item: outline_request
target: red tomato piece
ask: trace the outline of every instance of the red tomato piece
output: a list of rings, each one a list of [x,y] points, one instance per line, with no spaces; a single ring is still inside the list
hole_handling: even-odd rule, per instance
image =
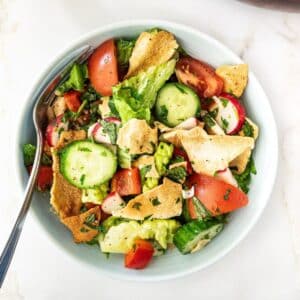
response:
[[[52,167],[50,166],[40,166],[36,182],[38,190],[43,191],[44,191],[48,188],[51,187],[53,180],[53,174]],[[29,166],[28,169],[29,173],[31,173],[32,167],[33,166]]]
[[[188,174],[192,174],[193,170],[192,171],[192,166],[190,162],[187,154],[183,149],[175,147],[173,153],[173,157],[179,156],[182,157],[186,162],[187,160],[187,172]]]
[[[187,206],[190,218],[193,219],[197,219],[197,214],[195,206],[193,202],[193,200],[194,199],[190,198],[186,200],[187,202]]]
[[[111,183],[111,187],[112,191],[114,191],[118,192],[120,196],[123,196],[139,194],[142,192],[140,173],[138,168],[132,168],[130,169],[122,169],[117,172],[114,176]]]
[[[125,255],[125,266],[126,268],[137,269],[142,269],[146,267],[148,265],[152,258],[154,253],[154,249],[151,243],[145,240],[138,239],[135,242],[134,248]]]
[[[118,83],[118,68],[115,44],[113,39],[111,39],[106,41],[97,48],[90,57],[88,63],[88,72],[91,83],[95,90],[103,96],[112,96],[112,87]]]
[[[177,62],[176,67],[176,75],[179,81],[195,90],[198,95],[202,98],[209,98],[213,96],[218,96],[223,90],[223,86],[224,84],[222,78],[217,75],[213,67],[199,60],[197,60],[191,57],[183,57]]]
[[[214,177],[195,173],[189,177],[188,182],[190,186],[194,185],[195,191],[195,195],[212,215],[214,216],[230,212],[247,205],[248,203],[248,199],[247,195],[237,188],[232,185],[218,179]]]
[[[80,97],[81,93],[77,91],[72,91],[74,90],[67,92],[64,94],[64,98],[66,105],[69,110],[73,112],[77,112],[81,104],[81,102]]]

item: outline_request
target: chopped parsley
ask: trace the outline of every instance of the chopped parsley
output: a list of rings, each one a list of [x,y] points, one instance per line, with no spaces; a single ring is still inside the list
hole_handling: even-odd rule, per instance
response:
[[[166,176],[170,179],[176,182],[180,183],[184,182],[187,175],[186,169],[184,167],[180,166],[181,167],[175,167],[167,171]]]
[[[249,137],[254,137],[254,132],[253,128],[247,120],[245,120],[245,122],[242,128],[242,132],[244,133],[244,136]]]
[[[182,85],[178,83],[174,83],[175,87],[183,94],[187,94],[186,90],[184,89]]]
[[[144,183],[146,176],[147,173],[151,170],[152,166],[151,165],[147,165],[145,166],[140,169],[140,173],[142,184]]]
[[[222,103],[223,107],[226,108],[228,104],[229,100],[228,100],[224,98],[219,98]]]
[[[152,199],[151,198],[151,202],[153,206],[157,206],[161,204],[161,203],[157,197]]]
[[[203,118],[203,120],[208,127],[210,127],[210,128],[215,126],[215,122],[213,118],[212,118],[210,114],[206,114]]]
[[[135,210],[140,210],[140,208],[142,204],[139,202],[135,202],[132,206],[132,208],[137,209]]]
[[[161,105],[163,106],[160,106],[159,118],[163,123],[167,123],[168,121],[168,110],[166,106],[165,105]]]
[[[181,198],[179,197],[177,198],[175,203],[178,204],[181,200]]]
[[[226,132],[229,125],[228,121],[225,119],[221,117],[222,125],[222,127]]]
[[[89,229],[85,227],[81,227],[80,230],[80,232],[85,233],[91,231]]]
[[[231,194],[231,189],[227,189],[223,197],[224,200],[228,200],[229,198],[230,192]]]
[[[102,119],[101,124],[103,127],[103,133],[107,133],[109,137],[112,144],[115,144],[117,139],[117,128],[116,124],[112,123],[113,122],[108,122]]]
[[[87,216],[85,220],[85,223],[90,224],[95,222],[96,218],[95,214],[91,214]]]
[[[209,115],[214,119],[217,117],[218,113],[218,108],[215,108],[215,109],[209,112]]]
[[[100,94],[96,92],[94,88],[91,86],[90,85],[86,91],[85,91],[81,97],[81,100],[84,101],[86,100],[88,102],[92,102],[97,100],[100,99]]]
[[[80,178],[80,182],[82,186],[84,183],[84,182],[86,175],[84,174],[82,174]]]
[[[251,157],[248,163],[244,172],[240,174],[237,174],[237,173],[233,171],[233,174],[238,183],[238,186],[246,193],[248,193],[251,180],[251,175],[254,174],[254,175],[257,173],[256,170],[253,158]]]

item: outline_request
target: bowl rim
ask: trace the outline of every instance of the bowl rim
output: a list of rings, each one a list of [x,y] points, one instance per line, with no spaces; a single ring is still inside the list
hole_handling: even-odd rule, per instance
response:
[[[20,109],[21,112],[18,117],[16,129],[17,133],[14,145],[14,151],[16,158],[14,161],[14,167],[18,183],[18,187],[23,195],[25,183],[22,178],[20,167],[24,164],[20,154],[19,143],[22,132],[22,125],[29,110],[28,103],[37,86],[41,83],[48,72],[52,69],[56,62],[62,59],[69,51],[96,35],[104,34],[108,31],[119,29],[125,27],[142,26],[167,27],[189,32],[198,37],[207,40],[225,52],[235,57],[238,62],[243,62],[237,54],[215,38],[191,26],[180,23],[156,19],[139,19],[135,20],[125,20],[108,24],[87,32],[74,39],[48,62],[46,67],[42,69],[33,80],[31,87],[25,95],[25,100]],[[219,251],[215,256],[203,263],[187,269],[164,275],[157,274],[146,276],[133,276],[121,273],[117,273],[108,269],[96,268],[97,267],[90,268],[87,263],[77,259],[71,252],[67,254],[63,247],[52,235],[47,232],[47,234],[54,243],[59,251],[63,253],[74,261],[79,262],[86,268],[93,271],[99,275],[108,275],[112,278],[134,281],[147,282],[154,282],[173,279],[185,276],[201,270],[213,264],[222,258],[227,254],[241,242],[255,225],[262,214],[270,198],[277,174],[278,162],[278,138],[277,129],[273,112],[269,100],[260,83],[251,70],[248,77],[255,81],[262,94],[266,99],[266,104],[271,112],[268,127],[268,134],[272,135],[273,149],[272,157],[273,161],[270,167],[268,182],[269,184],[264,186],[264,202],[240,233],[233,241]],[[36,211],[31,209],[29,212],[33,217],[36,222],[42,229],[45,232],[43,223],[39,217]]]

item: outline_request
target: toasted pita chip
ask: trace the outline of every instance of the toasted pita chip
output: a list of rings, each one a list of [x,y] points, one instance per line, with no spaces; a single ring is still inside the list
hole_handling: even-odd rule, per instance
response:
[[[157,66],[161,64],[166,62],[173,57],[178,47],[178,45],[174,37],[171,33],[164,31],[158,31],[156,32],[142,32],[138,38],[129,61],[129,68],[128,72],[125,77],[126,78],[136,75],[140,72],[147,70],[150,66]]]
[[[59,156],[57,155],[57,151],[62,148],[69,143],[76,140],[82,140],[86,138],[86,134],[84,130],[78,131],[65,131],[61,133],[59,141],[56,147],[51,149],[53,161],[52,170],[53,168],[53,184],[51,190],[51,197],[50,202],[54,209],[61,219],[70,216],[78,215],[80,211],[82,191],[76,187],[72,185],[64,178],[60,172],[59,161]]]
[[[242,153],[248,149],[252,149],[254,146],[254,139],[249,137],[231,136],[227,136],[207,135],[203,129],[199,128],[195,128],[187,132],[181,132],[179,136],[181,143],[187,154],[192,164],[193,169],[198,173],[201,173],[209,175],[214,175],[216,171],[224,169],[228,167],[229,163]]]
[[[120,128],[117,141],[117,144],[120,148],[129,150],[128,154],[133,154],[154,153],[154,146],[157,145],[157,128],[153,128],[153,129],[149,126],[145,120],[131,119],[124,125]]]
[[[69,228],[73,235],[74,240],[76,243],[87,242],[91,240],[98,234],[98,230],[91,227],[90,225],[94,226],[99,225],[100,217],[101,219],[101,214],[99,206],[95,206],[87,211],[78,215],[69,217],[62,219],[62,223]],[[89,219],[94,221],[90,222]],[[87,226],[87,221],[89,221],[88,224]]]
[[[154,156],[147,155],[143,155],[138,158],[138,159],[134,161],[132,165],[141,169],[146,166],[151,166],[151,169],[146,173],[145,177],[148,178],[148,177],[155,178],[160,178],[160,176],[157,171],[155,165],[155,163]]]
[[[239,98],[243,93],[248,81],[248,65],[246,64],[240,64],[236,65],[223,65],[217,68],[216,70],[216,74],[218,74],[224,81],[224,88],[225,92],[231,93],[237,97]]]
[[[181,215],[182,209],[182,203],[181,198],[182,188],[181,184],[176,183],[166,178],[164,178],[163,184],[158,186],[147,192],[140,195],[129,201],[127,205],[123,208],[113,213],[114,216],[138,220],[142,220],[147,217],[151,216],[151,218],[156,219],[166,219]]]

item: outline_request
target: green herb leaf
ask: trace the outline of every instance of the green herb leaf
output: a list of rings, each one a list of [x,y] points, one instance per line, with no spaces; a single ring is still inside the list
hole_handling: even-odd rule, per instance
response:
[[[205,114],[203,118],[203,120],[205,123],[205,125],[211,128],[212,127],[216,125],[214,124],[216,124],[214,120],[211,116],[210,114]]]
[[[147,166],[143,166],[140,170],[140,173],[142,184],[144,184],[146,176],[147,173],[151,170],[152,166],[150,165],[145,165]]]
[[[85,91],[81,97],[81,100],[84,101],[86,100],[88,102],[92,102],[100,99],[100,94],[96,92],[96,90],[91,86],[90,85],[86,91]]]
[[[245,171],[241,174],[237,174],[233,169],[233,174],[238,183],[238,186],[246,193],[248,193],[251,180],[251,174],[256,174],[256,170],[253,158],[251,157],[247,165]]]
[[[139,202],[135,202],[132,206],[132,208],[137,209],[135,210],[140,210],[140,208],[142,204]]]
[[[150,200],[153,206],[157,206],[161,204],[161,203],[158,198],[154,198]]]
[[[222,124],[222,128],[226,131],[228,127],[229,124],[227,120],[221,117]]]
[[[219,98],[222,103],[223,107],[226,108],[228,104],[228,103],[230,101],[225,98]]]
[[[112,144],[116,144],[117,136],[117,128],[116,124],[112,123],[113,122],[108,122],[102,119],[101,124],[103,127],[103,133],[107,133],[109,136],[110,140]]]
[[[33,165],[36,151],[36,146],[31,144],[24,144],[23,147],[23,157],[25,166],[29,166]],[[41,161],[42,165],[52,165],[52,161],[51,157],[50,157],[44,153],[42,155],[42,159]]]
[[[117,57],[118,63],[121,68],[127,68],[133,49],[135,45],[136,40],[129,40],[119,39],[117,42]]]
[[[254,137],[254,132],[253,128],[247,120],[245,120],[245,122],[242,128],[242,130],[245,136],[250,137]]]
[[[184,182],[187,175],[186,169],[184,167],[180,166],[181,167],[175,167],[167,171],[166,176],[170,179],[176,182],[180,183]]]

